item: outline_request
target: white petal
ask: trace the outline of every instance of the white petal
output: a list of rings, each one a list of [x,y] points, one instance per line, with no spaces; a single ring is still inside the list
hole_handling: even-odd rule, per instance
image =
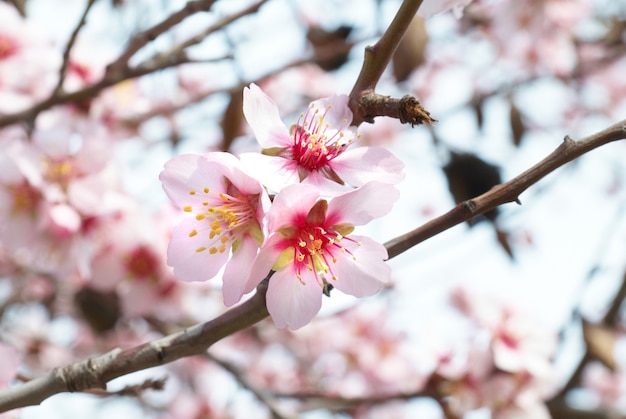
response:
[[[395,184],[404,179],[404,163],[389,151],[380,147],[357,147],[348,150],[335,158],[330,164],[333,169],[345,182],[357,187],[361,186],[368,182],[375,180],[381,182]]]
[[[292,329],[297,329],[309,323],[314,316],[319,312],[321,305],[322,289],[315,280],[310,280],[303,284],[296,278],[295,273],[288,268],[277,272],[270,278],[267,294],[267,307],[276,327],[281,328],[287,326]]]
[[[327,216],[328,223],[334,224],[346,223],[354,225],[362,225],[366,224],[372,220],[387,214],[391,209],[394,203],[399,197],[399,191],[391,185],[385,183],[375,182],[370,182],[357,189],[330,200]]]
[[[244,88],[243,113],[259,143],[264,148],[279,147],[283,147],[290,144],[290,137],[287,129],[281,119],[276,105],[256,84],[251,84],[249,88]]]

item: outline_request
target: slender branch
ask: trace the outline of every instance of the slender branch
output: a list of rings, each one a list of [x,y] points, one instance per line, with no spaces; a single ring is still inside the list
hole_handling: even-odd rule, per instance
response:
[[[409,95],[405,95],[403,98],[397,99],[377,94],[372,89],[364,93],[359,101],[361,112],[361,118],[363,121],[373,123],[375,116],[385,116],[397,119],[404,124],[408,123],[412,126],[423,124],[431,124],[438,121],[431,117],[429,112],[424,108],[417,99]]]
[[[251,382],[246,376],[246,374],[231,363],[216,357],[208,352],[208,358],[230,373],[242,387],[248,390],[255,395],[257,399],[263,403],[268,409],[272,415],[273,419],[295,419],[294,415],[287,414],[281,411],[277,405],[276,401],[273,396],[263,389],[259,388]]]
[[[493,209],[502,204],[512,202],[519,202],[519,195],[548,174],[567,163],[579,157],[589,151],[608,143],[626,138],[626,119],[599,132],[576,141],[567,136],[559,147],[539,163],[507,182],[496,186],[487,192],[477,197],[461,203],[445,214],[434,219],[410,232],[391,240],[385,244],[388,250],[389,258],[393,258],[414,246],[454,226]]]
[[[175,47],[178,50],[182,50],[201,42],[209,35],[225,27],[236,20],[244,16],[257,12],[261,6],[267,2],[267,0],[260,0],[243,9],[236,13],[227,16],[221,19],[200,33],[186,40]]]
[[[437,398],[437,393],[435,389],[428,385],[426,388],[411,392],[406,392],[376,395],[372,395],[361,397],[347,397],[329,394],[315,392],[283,393],[278,392],[273,394],[275,398],[294,399],[299,400],[302,404],[301,411],[317,410],[322,408],[334,412],[348,412],[352,409],[362,406],[369,406],[382,404],[401,400],[405,401],[425,397]]]
[[[61,368],[57,368],[43,376],[16,387],[0,392],[0,412],[40,403],[47,398],[57,393],[82,391],[95,388],[106,389],[106,383],[118,377],[137,371],[169,363],[181,358],[205,353],[208,347],[225,337],[249,327],[269,316],[266,306],[265,294],[267,289],[267,278],[257,288],[256,294],[244,303],[205,323],[193,326],[182,331],[126,350],[116,349],[101,356],[83,361]]]
[[[211,321],[191,327],[182,331],[126,350],[116,349],[99,357],[73,364],[63,368],[58,368],[43,376],[16,387],[0,392],[0,412],[24,406],[36,404],[57,393],[80,391],[95,388],[105,389],[108,381],[129,373],[168,363],[181,358],[204,353],[210,345],[225,337],[249,327],[268,317],[265,296],[269,277],[260,284],[255,295],[245,302]],[[460,204],[449,212],[408,233],[386,243],[389,258],[394,257],[427,239],[453,226],[508,202],[518,202],[518,196],[529,187],[551,172],[589,151],[613,141],[626,138],[626,119],[590,136],[575,141],[567,137],[559,147],[542,161],[515,178],[493,188],[484,194]]]
[[[108,77],[116,79],[120,77],[118,73],[124,73],[128,67],[129,61],[135,53],[160,35],[190,16],[201,11],[208,11],[212,7],[216,0],[198,0],[196,1],[188,1],[186,5],[180,10],[170,15],[162,21],[145,30],[134,35],[131,39],[125,51],[113,62],[107,66],[106,73]]]
[[[67,71],[69,64],[71,51],[76,41],[78,34],[86,22],[86,18],[91,8],[95,2],[95,0],[89,0],[78,23],[72,33],[64,50],[61,69],[59,71],[59,78],[56,86],[53,90],[51,96],[55,96],[62,91],[63,84],[66,77]]]
[[[391,59],[394,52],[421,4],[423,0],[404,0],[397,12],[394,18],[385,32],[376,44],[365,48],[364,61],[359,75],[350,94],[350,100],[349,105],[353,113],[353,124],[357,126],[362,122],[366,120],[363,116],[361,101],[361,96],[374,89],[379,80]]]
[[[183,64],[198,62],[188,57],[184,48],[179,46],[173,48],[167,53],[157,53],[134,67],[129,67],[128,61],[139,49],[160,34],[194,13],[210,9],[215,0],[198,0],[189,2],[183,9],[171,15],[163,21],[146,30],[139,33],[132,38],[126,50],[113,62],[107,66],[105,74],[101,80],[91,85],[70,93],[63,93],[61,89],[46,99],[25,110],[12,114],[0,115],[0,128],[25,120],[32,120],[42,111],[54,106],[74,102],[81,102],[96,96],[103,90],[125,80],[136,78],[162,70]],[[221,29],[226,25],[248,14],[255,12],[265,1],[260,1],[239,12],[224,18],[203,32],[204,37]],[[201,41],[197,36],[182,45],[190,46]]]

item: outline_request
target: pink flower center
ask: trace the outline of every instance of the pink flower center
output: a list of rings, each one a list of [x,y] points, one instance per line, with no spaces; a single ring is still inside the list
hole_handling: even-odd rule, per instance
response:
[[[293,159],[297,162],[299,167],[303,167],[309,171],[316,171],[323,168],[332,160],[337,156],[342,153],[349,144],[351,140],[345,142],[342,130],[348,124],[347,120],[343,120],[343,126],[339,127],[331,127],[325,120],[326,115],[330,107],[328,107],[324,113],[320,114],[319,109],[310,107],[305,114],[301,114],[297,122],[292,128],[291,134],[293,142],[291,149]]]
[[[71,161],[65,160],[60,160],[56,161],[51,159],[44,160],[44,175],[46,180],[60,184],[64,188],[66,189],[72,179],[77,177],[81,174],[76,169],[75,165]]]
[[[341,242],[346,240],[360,244],[349,237],[345,237],[339,230],[351,231],[354,227],[345,225],[337,226],[327,226],[326,219],[327,201],[321,199],[313,207],[305,219],[295,225],[280,230],[281,235],[285,236],[285,248],[289,250],[293,249],[293,265],[298,279],[303,283],[302,272],[307,270],[313,273],[318,283],[323,286],[327,284],[326,279],[327,274],[334,282],[338,279],[337,275],[333,272],[332,265],[336,263],[339,257],[350,257],[355,258],[351,251],[344,247]]]
[[[18,49],[16,41],[12,38],[5,34],[0,34],[0,60],[8,58],[16,53]]]
[[[41,199],[41,195],[39,191],[26,182],[23,183],[9,186],[9,191],[13,198],[12,213],[14,214],[25,213],[34,214]]]
[[[195,252],[202,252],[207,250],[212,254],[225,252],[227,248],[227,243],[234,240],[252,228],[256,223],[255,213],[258,201],[258,194],[245,196],[227,180],[226,192],[213,192],[207,186],[200,191],[190,190],[190,195],[204,194],[207,198],[202,204],[201,208],[193,208],[187,205],[182,209],[186,212],[196,212],[196,221],[209,223],[209,238],[212,242],[211,247],[202,246],[197,248]],[[189,238],[198,235],[198,230],[194,229],[189,234]]]
[[[124,263],[126,270],[133,278],[142,279],[151,279],[156,281],[158,277],[158,273],[157,272],[159,264],[159,259],[156,255],[153,250],[144,245],[140,245],[127,254]]]

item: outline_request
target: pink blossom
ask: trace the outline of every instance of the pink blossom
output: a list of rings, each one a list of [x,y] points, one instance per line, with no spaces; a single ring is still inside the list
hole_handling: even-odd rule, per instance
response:
[[[0,342],[0,388],[8,387],[10,383],[14,378],[17,373],[21,360],[21,356],[16,348],[10,345]]]
[[[421,16],[426,18],[439,13],[445,12],[452,9],[456,17],[460,17],[462,13],[464,7],[468,5],[472,0],[425,0],[419,8],[417,13]]]
[[[182,311],[180,308],[181,284],[174,276],[170,267],[166,265],[165,257],[169,235],[168,224],[162,214],[151,214],[136,208],[129,208],[122,213],[103,219],[93,228],[99,240],[99,246],[92,261],[92,274],[90,278],[89,286],[103,292],[115,291],[120,300],[123,313],[127,316],[149,316],[161,319],[180,319]]]
[[[374,295],[390,277],[390,267],[383,262],[387,257],[386,248],[368,237],[351,235],[356,225],[362,225],[389,212],[399,193],[393,186],[378,182],[371,182],[358,189],[341,195],[329,201],[320,198],[320,191],[311,185],[299,184],[288,186],[277,195],[268,214],[268,227],[271,234],[262,248],[251,270],[251,276],[243,291],[249,293],[271,270],[276,271],[270,279],[267,294],[267,308],[277,327],[300,328],[309,322],[320,309],[322,292],[328,284],[356,297]]]
[[[254,153],[244,153],[241,157],[243,163],[257,174],[265,185],[271,190],[279,191],[286,185],[302,182],[320,187],[325,192],[333,192],[338,193],[346,189],[344,185],[348,184],[357,187],[373,180],[394,184],[403,179],[403,163],[387,150],[376,147],[363,147],[347,150],[351,143],[357,138],[356,129],[350,127],[352,113],[348,107],[348,97],[344,95],[334,96],[312,102],[307,110],[289,130],[280,118],[277,106],[257,85],[251,84],[249,88],[244,88],[244,114],[263,150],[262,154]]]
[[[187,281],[204,281],[216,276],[225,263],[223,294],[225,304],[230,306],[238,301],[242,293],[251,263],[264,239],[262,226],[265,209],[270,203],[262,185],[242,170],[239,160],[227,153],[216,152],[206,156],[192,155],[182,155],[174,158],[165,164],[165,170],[159,175],[165,191],[175,205],[182,209],[187,216],[174,229],[168,251],[168,264],[173,267],[177,278]]]
[[[61,54],[44,35],[40,33],[39,29],[19,15],[14,7],[4,2],[0,2],[0,112],[15,112],[32,105],[34,101],[42,99],[49,95],[58,74],[58,68],[61,62]]]

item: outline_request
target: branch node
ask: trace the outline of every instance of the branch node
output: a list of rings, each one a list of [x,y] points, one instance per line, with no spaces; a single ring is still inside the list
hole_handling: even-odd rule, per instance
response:
[[[106,389],[106,385],[100,378],[95,364],[92,358],[90,358],[85,361],[70,365],[66,367],[56,370],[65,384],[69,392],[76,392],[94,388]]]
[[[417,99],[409,95],[405,95],[400,100],[399,119],[402,124],[409,123],[413,126],[426,123],[430,125],[438,120],[431,117],[429,112],[423,107]]]
[[[473,201],[475,200],[469,200],[465,201],[461,204],[469,213],[473,215],[476,211],[477,207],[477,204]]]

